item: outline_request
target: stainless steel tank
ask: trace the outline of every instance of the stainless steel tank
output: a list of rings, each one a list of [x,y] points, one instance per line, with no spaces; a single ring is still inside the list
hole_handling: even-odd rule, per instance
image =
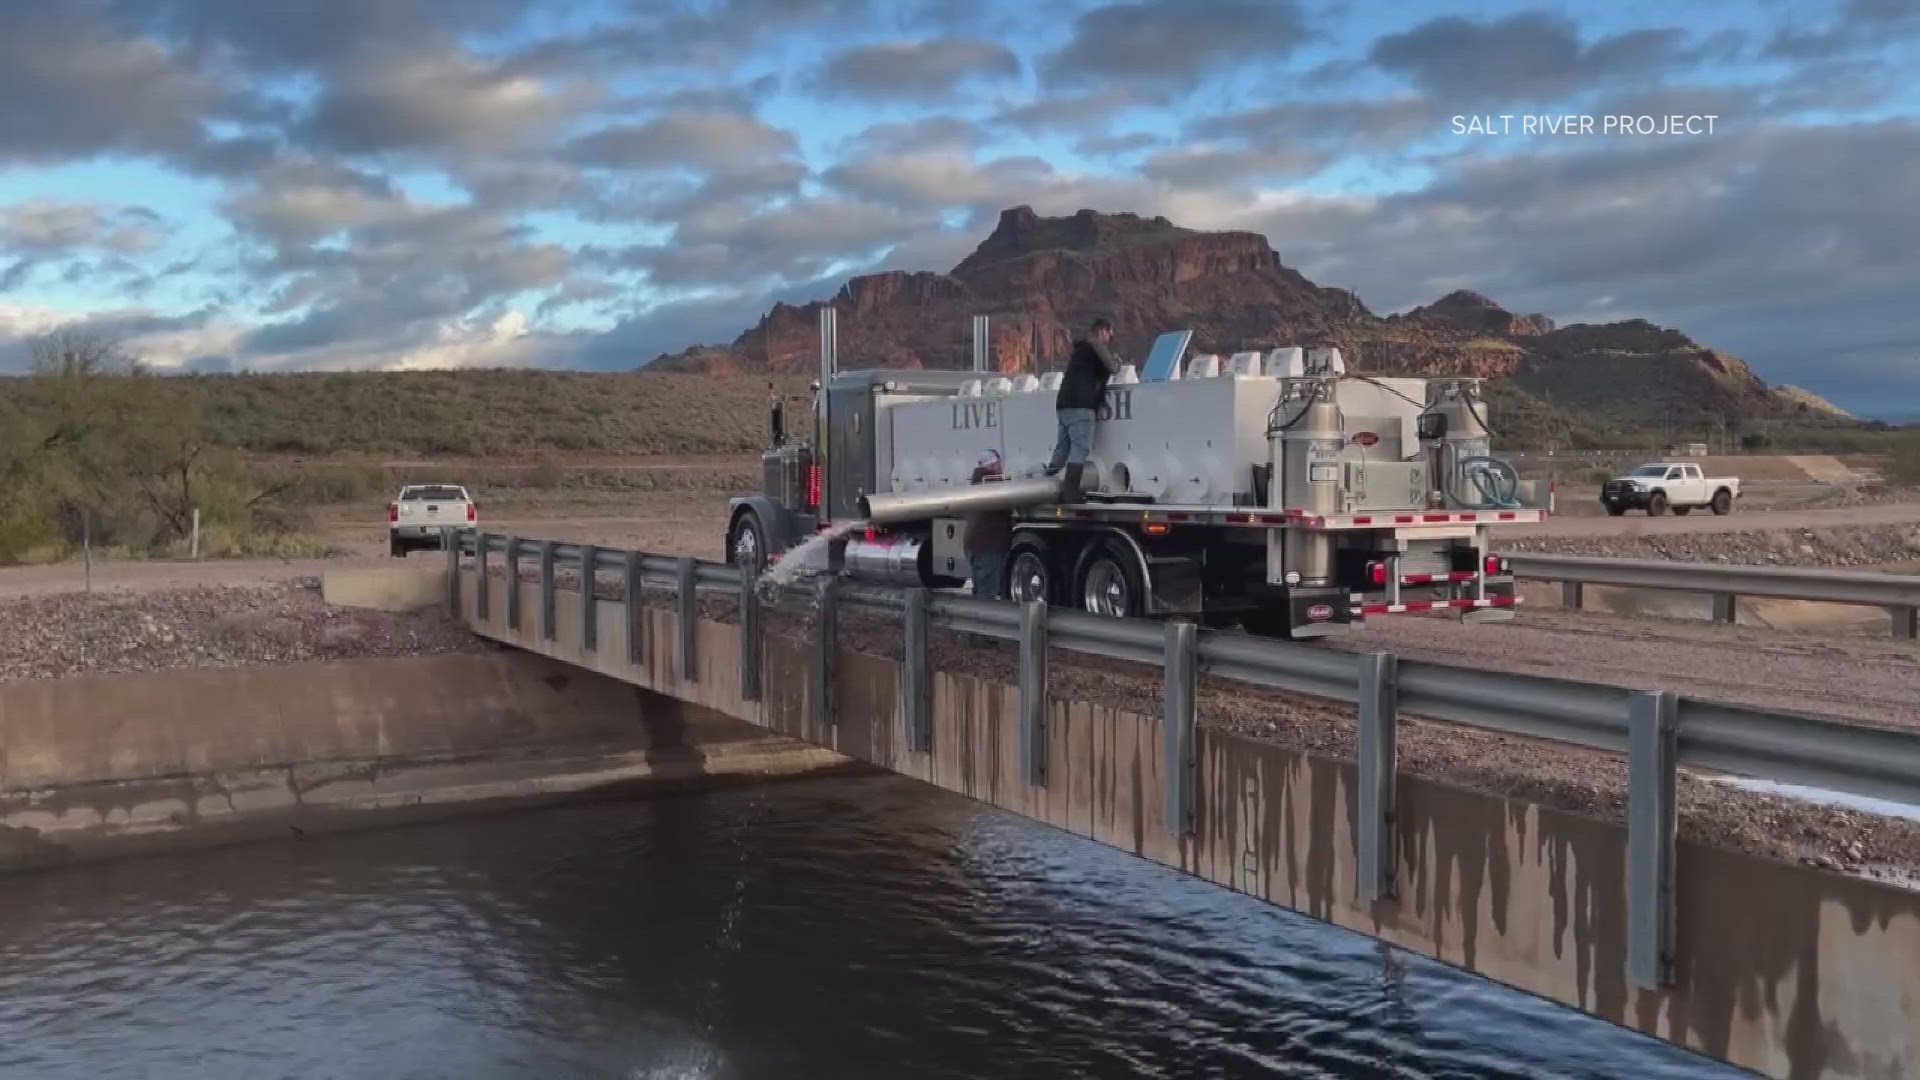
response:
[[[918,587],[923,584],[922,565],[925,546],[921,538],[907,535],[887,535],[868,539],[858,536],[845,543],[842,568],[847,574],[862,581],[890,587]]]
[[[1344,481],[1341,456],[1345,441],[1341,418],[1335,399],[1336,380],[1332,378],[1286,379],[1282,385],[1282,397],[1268,434],[1274,482],[1269,503],[1277,509],[1321,516],[1332,516],[1341,512]],[[1330,534],[1295,527],[1285,530],[1282,567],[1269,566],[1269,578],[1282,577],[1289,585],[1329,585],[1334,575],[1333,543]]]
[[[1433,447],[1433,486],[1447,503],[1458,506],[1479,504],[1461,468],[1463,462],[1490,456],[1491,434],[1485,422],[1486,408],[1479,381],[1474,379],[1445,379],[1429,381],[1428,412],[1444,418],[1444,432]]]
[[[977,511],[1012,509],[1057,502],[1061,480],[1057,477],[1038,477],[953,487],[924,493],[877,493],[864,496],[859,500],[859,511],[864,520],[875,525],[896,524],[962,515]]]

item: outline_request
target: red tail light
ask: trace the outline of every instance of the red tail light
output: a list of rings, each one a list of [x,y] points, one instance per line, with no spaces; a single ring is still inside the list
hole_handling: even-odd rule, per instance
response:
[[[1487,555],[1484,560],[1484,573],[1489,576],[1499,576],[1504,574],[1508,568],[1506,560],[1496,555]]]
[[[469,502],[467,506],[467,510],[466,519],[469,524],[477,523],[477,505]]]
[[[869,527],[865,530],[864,539],[869,542],[875,541],[878,536],[878,532],[874,527]]]
[[[811,465],[808,470],[807,487],[807,507],[816,509],[820,506],[821,490],[821,470],[819,465]]]
[[[399,519],[399,508],[397,503],[390,503],[388,507],[388,517],[389,523],[397,523]]]
[[[1386,562],[1375,561],[1367,564],[1367,571],[1370,583],[1377,587],[1383,587],[1387,584],[1388,574],[1388,566]]]

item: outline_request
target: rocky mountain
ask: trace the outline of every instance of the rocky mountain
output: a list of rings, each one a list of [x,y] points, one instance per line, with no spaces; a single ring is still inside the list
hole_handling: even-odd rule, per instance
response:
[[[1841,421],[1845,414],[1809,394],[1770,387],[1739,360],[1643,320],[1559,327],[1542,314],[1515,315],[1484,296],[1462,290],[1398,315],[1376,316],[1352,292],[1320,286],[1283,264],[1264,236],[1248,232],[1203,232],[1180,227],[1164,218],[1083,211],[1049,219],[1024,206],[1004,210],[992,234],[948,273],[895,271],[852,278],[830,301],[777,306],[729,346],[701,346],[654,360],[653,370],[807,373],[817,369],[818,310],[827,303],[838,309],[841,367],[956,368],[967,366],[969,316],[990,315],[992,363],[1002,372],[1045,371],[1063,364],[1074,337],[1096,315],[1111,319],[1122,356],[1143,359],[1154,336],[1168,329],[1193,327],[1195,350],[1221,352],[1288,345],[1338,345],[1360,371],[1413,374],[1469,374],[1501,381],[1499,398],[1532,415],[1563,414],[1562,424],[1614,427],[1637,420],[1671,428],[1701,422],[1725,427],[1751,420]]]

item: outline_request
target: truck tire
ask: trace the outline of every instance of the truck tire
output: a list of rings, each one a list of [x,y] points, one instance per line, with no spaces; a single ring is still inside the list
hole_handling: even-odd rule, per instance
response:
[[[1623,516],[1626,512],[1627,507],[1620,505],[1614,505],[1608,504],[1605,508],[1608,515],[1615,517]]]
[[[1656,491],[1649,496],[1646,507],[1648,517],[1664,516],[1669,506],[1667,497],[1664,492]]]
[[[1009,599],[1020,604],[1033,600],[1043,600],[1051,604],[1059,601],[1058,569],[1052,553],[1046,544],[1034,539],[1017,539],[1010,552],[1007,567],[1006,591]]]
[[[1145,612],[1146,581],[1136,558],[1120,542],[1110,539],[1091,549],[1081,565],[1075,590],[1079,607],[1091,614],[1130,618],[1140,617]]]
[[[390,556],[394,558],[405,558],[408,553],[408,547],[406,542],[397,537],[390,537]]]
[[[726,550],[729,563],[747,572],[756,575],[764,571],[768,556],[766,531],[756,512],[748,509],[737,516],[728,532]]]
[[[1725,516],[1730,512],[1732,505],[1732,494],[1727,488],[1720,488],[1714,495],[1709,505],[1713,514],[1717,516]]]

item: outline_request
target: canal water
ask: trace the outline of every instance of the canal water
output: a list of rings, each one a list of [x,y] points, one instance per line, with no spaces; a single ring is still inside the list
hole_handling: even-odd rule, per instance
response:
[[[509,814],[346,836],[304,838],[35,873],[0,880],[0,1078],[7,1080],[263,1080],[267,1078],[720,1080],[797,1077],[1713,1077],[1745,1074],[1113,851],[897,777],[789,782],[656,799]]]

